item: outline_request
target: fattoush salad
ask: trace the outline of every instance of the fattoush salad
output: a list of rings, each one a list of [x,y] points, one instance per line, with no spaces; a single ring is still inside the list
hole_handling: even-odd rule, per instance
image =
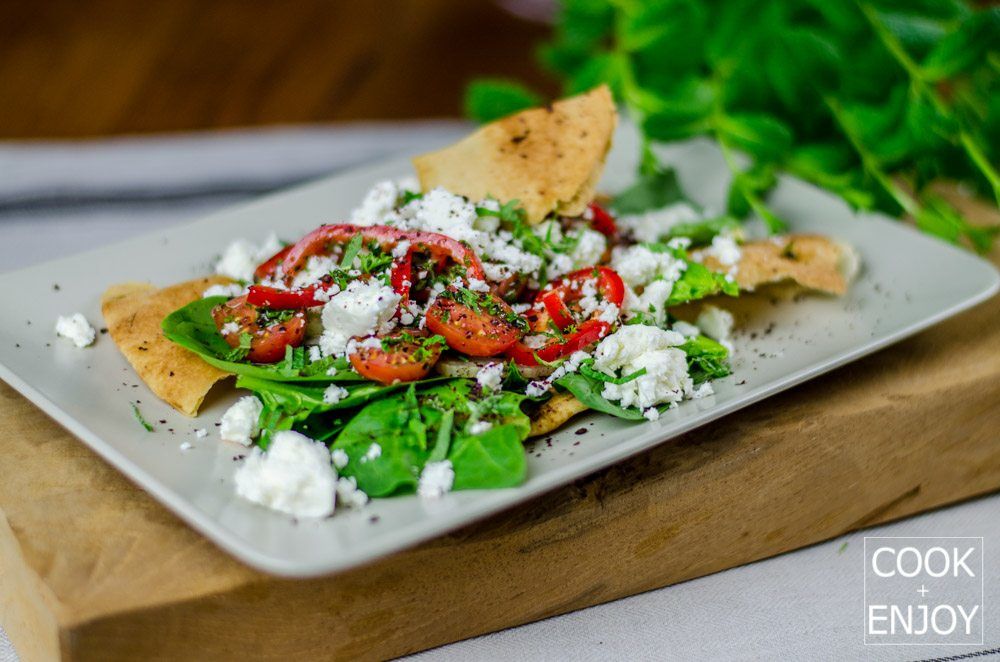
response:
[[[712,395],[712,381],[729,375],[733,317],[725,310],[724,299],[769,283],[788,281],[831,296],[844,293],[858,264],[851,248],[822,236],[791,235],[748,241],[735,220],[709,215],[678,196],[667,172],[652,174],[612,198],[595,191],[618,118],[607,88],[598,89],[486,125],[456,145],[414,159],[417,178],[376,183],[347,218],[324,224],[294,241],[279,228],[260,245],[241,238],[223,250],[213,276],[161,289],[135,283],[113,286],[101,303],[112,338],[153,392],[181,411],[194,416],[213,383],[232,374],[244,394],[225,412],[217,428],[222,440],[252,447],[235,471],[236,493],[252,502],[298,517],[326,517],[338,507],[360,507],[373,498],[415,493],[431,499],[453,490],[513,487],[527,479],[526,439],[552,431],[587,409],[644,424],[686,400]],[[701,312],[683,322],[675,312],[698,301]]]

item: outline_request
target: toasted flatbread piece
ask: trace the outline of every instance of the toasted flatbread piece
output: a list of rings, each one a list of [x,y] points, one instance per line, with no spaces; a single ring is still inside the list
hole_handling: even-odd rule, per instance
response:
[[[527,110],[486,125],[456,144],[441,150],[414,158],[413,163],[424,191],[438,186],[476,201],[492,196],[503,202],[518,199],[525,210],[529,223],[538,223],[551,212],[574,216],[581,214],[594,196],[594,190],[601,174],[617,120],[617,115],[610,89],[603,85],[586,93],[559,101],[545,107]]]
[[[538,436],[553,431],[576,415],[589,409],[572,394],[566,393],[560,393],[555,395],[541,406],[532,418],[531,428],[529,436]]]
[[[157,396],[185,415],[194,416],[214,383],[229,375],[205,362],[195,354],[169,341],[162,335],[161,324],[166,316],[177,309],[201,297],[205,289],[212,285],[232,282],[224,277],[211,277],[186,282],[161,289],[147,283],[127,283],[111,286],[102,297],[102,313],[112,339],[140,377]]]
[[[786,235],[750,242],[742,246],[742,254],[735,276],[741,290],[753,290],[758,286],[788,281],[792,281],[805,288],[839,296],[845,294],[851,281],[856,275],[859,268],[859,257],[851,246],[827,237],[816,235]],[[722,272],[729,270],[711,255],[702,255],[704,264],[711,269]]]

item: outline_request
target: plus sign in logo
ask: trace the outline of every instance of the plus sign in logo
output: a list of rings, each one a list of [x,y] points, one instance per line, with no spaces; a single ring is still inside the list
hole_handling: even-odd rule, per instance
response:
[[[865,572],[865,620],[864,641],[865,645],[974,644],[980,645],[984,642],[983,589],[983,539],[974,537],[865,537],[864,542]]]

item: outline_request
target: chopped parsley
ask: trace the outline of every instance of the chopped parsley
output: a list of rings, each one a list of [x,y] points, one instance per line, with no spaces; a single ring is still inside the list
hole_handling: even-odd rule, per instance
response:
[[[131,406],[134,417],[143,428],[148,432],[153,432],[154,430],[153,426],[149,422],[145,420],[138,407],[134,402]]]

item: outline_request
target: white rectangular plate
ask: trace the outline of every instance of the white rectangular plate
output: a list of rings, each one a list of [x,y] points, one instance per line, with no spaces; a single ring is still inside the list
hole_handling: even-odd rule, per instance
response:
[[[379,500],[360,512],[342,511],[324,521],[295,521],[235,498],[231,478],[243,448],[219,441],[214,424],[235,396],[232,387],[217,387],[197,420],[179,415],[148,392],[106,335],[84,351],[52,335],[56,315],[82,311],[95,326],[102,326],[98,299],[108,285],[133,280],[165,285],[206,274],[217,253],[236,236],[260,240],[271,229],[292,240],[321,223],[344,219],[374,181],[411,174],[406,159],[326,179],[191,223],[84,254],[0,276],[4,315],[0,319],[0,376],[150,494],[234,556],[259,569],[284,576],[312,576],[344,570],[433,537],[562,485],[901,339],[990,297],[998,288],[997,270],[977,257],[885,218],[853,215],[840,201],[798,181],[782,181],[772,200],[777,211],[792,222],[794,231],[819,232],[842,238],[857,247],[864,262],[863,274],[844,299],[813,297],[768,308],[743,331],[734,361],[735,375],[717,383],[714,397],[684,403],[655,422],[631,423],[598,414],[578,418],[550,440],[530,445],[528,480],[520,488],[452,493],[434,502],[411,496]],[[693,142],[663,154],[678,167],[686,190],[702,205],[720,210],[728,178],[719,154],[707,143]],[[623,129],[609,160],[602,189],[611,192],[629,184],[634,171],[635,135]],[[131,403],[136,401],[156,432],[146,433],[132,416]],[[205,426],[212,434],[197,440],[192,431]],[[184,441],[194,444],[190,451],[179,450]]]

